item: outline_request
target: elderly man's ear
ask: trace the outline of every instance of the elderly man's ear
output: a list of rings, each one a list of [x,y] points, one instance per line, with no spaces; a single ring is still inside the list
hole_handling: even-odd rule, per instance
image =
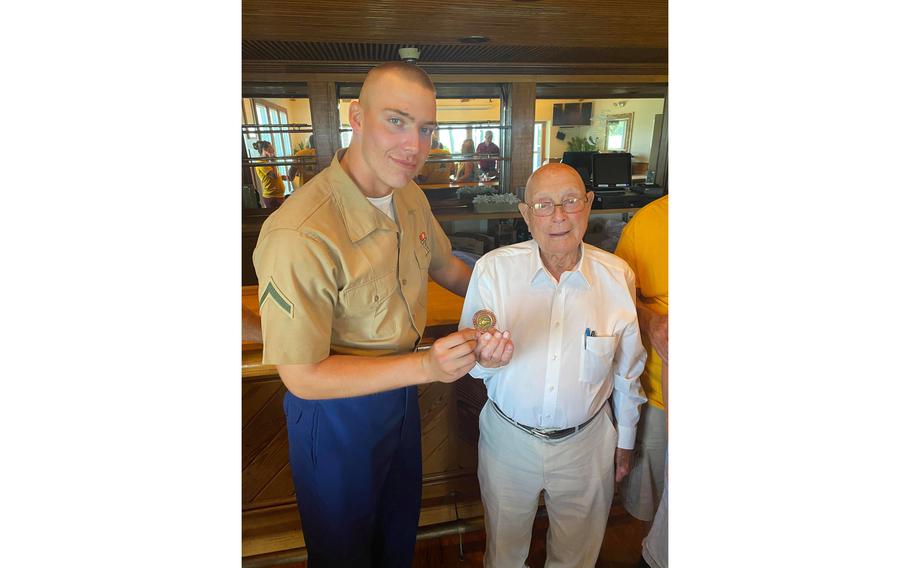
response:
[[[526,224],[530,225],[530,214],[531,216],[530,207],[524,202],[519,202],[518,206],[520,214],[521,214]]]

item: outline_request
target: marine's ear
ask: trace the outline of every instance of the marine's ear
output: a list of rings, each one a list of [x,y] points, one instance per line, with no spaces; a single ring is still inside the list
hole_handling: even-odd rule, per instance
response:
[[[351,126],[353,132],[357,133],[361,132],[364,110],[359,100],[354,100],[349,106],[349,123]]]

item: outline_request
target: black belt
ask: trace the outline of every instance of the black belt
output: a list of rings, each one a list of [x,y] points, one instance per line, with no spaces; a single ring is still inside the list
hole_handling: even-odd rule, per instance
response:
[[[521,424],[509,417],[490,399],[489,401],[496,412],[503,418],[518,428],[536,437],[547,440],[558,440],[574,434],[580,431],[595,419],[603,408],[599,410],[592,417],[583,423],[577,426],[569,428],[557,430],[549,430],[529,427]]]

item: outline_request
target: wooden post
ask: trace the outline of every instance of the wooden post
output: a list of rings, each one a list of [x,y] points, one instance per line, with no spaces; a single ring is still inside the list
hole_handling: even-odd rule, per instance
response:
[[[316,149],[317,169],[321,171],[329,166],[337,150],[341,147],[340,129],[340,123],[338,111],[338,102],[335,81],[309,81],[308,88],[310,105]]]
[[[534,140],[535,103],[536,99],[536,82],[527,83],[512,83],[507,85],[504,103],[505,111],[503,121],[512,128],[505,131],[503,152],[511,158],[508,180],[504,180],[510,192],[517,195],[519,187],[524,186],[532,171],[532,156]]]

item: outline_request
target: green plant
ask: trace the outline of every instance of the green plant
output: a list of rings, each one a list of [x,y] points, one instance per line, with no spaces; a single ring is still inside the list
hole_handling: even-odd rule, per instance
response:
[[[592,152],[597,150],[597,141],[590,136],[586,139],[576,136],[570,139],[568,143],[568,151],[583,152]]]

